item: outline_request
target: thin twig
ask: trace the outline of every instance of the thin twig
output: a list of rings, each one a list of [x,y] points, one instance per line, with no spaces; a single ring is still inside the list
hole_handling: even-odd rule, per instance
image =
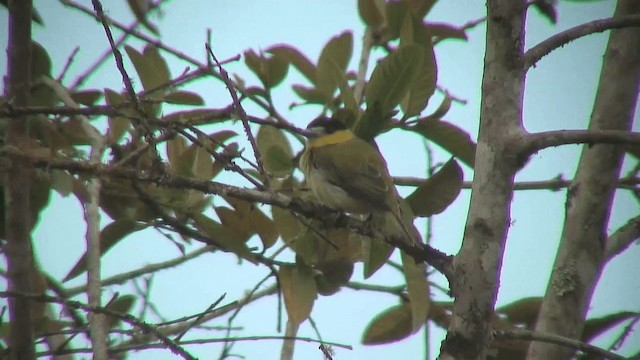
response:
[[[153,334],[163,345],[163,347],[168,348],[175,354],[180,356],[185,359],[192,360],[197,360],[191,355],[180,345],[164,335],[154,326],[146,323],[128,314],[124,314],[120,312],[110,310],[104,307],[94,306],[89,305],[79,302],[41,294],[31,294],[12,291],[0,291],[0,297],[5,298],[19,298],[32,300],[45,303],[54,303],[73,308],[80,309],[88,313],[98,313],[111,316],[119,319],[141,330],[145,333]],[[66,351],[62,350],[63,354]]]
[[[226,85],[236,110],[239,116],[246,134],[255,156],[258,167],[258,170],[266,187],[269,188],[269,178],[267,173],[266,173],[262,159],[262,155],[259,150],[255,138],[252,134],[247,115],[238,98],[235,87],[228,74],[216,57],[208,43],[206,44],[206,48],[209,54],[216,64],[220,72],[222,79]]]
[[[117,284],[121,284],[125,282],[147,274],[155,273],[162,270],[172,268],[205,254],[215,251],[215,247],[211,246],[203,246],[196,250],[185,255],[170,260],[147,265],[135,270],[113,276],[102,280],[101,285],[103,287]],[[81,286],[67,289],[66,292],[70,297],[86,291],[86,286]]]
[[[558,335],[542,333],[523,329],[512,329],[508,330],[494,330],[494,338],[501,340],[525,340],[536,341],[554,344],[582,351],[588,353],[604,357],[607,359],[622,360],[626,360],[626,358],[611,352],[580,341],[564,337]]]
[[[70,68],[70,67],[79,51],[79,47],[77,45],[72,52],[67,59],[67,60],[60,74],[57,78],[56,81],[60,83],[62,83],[65,76]]]

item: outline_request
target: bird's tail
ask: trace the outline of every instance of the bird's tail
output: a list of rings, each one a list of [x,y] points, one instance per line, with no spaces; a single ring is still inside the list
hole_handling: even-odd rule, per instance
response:
[[[419,235],[414,228],[409,228],[403,220],[399,212],[391,211],[386,211],[375,214],[372,214],[374,223],[378,224],[382,232],[391,234],[403,238],[408,245],[415,246],[419,241]]]

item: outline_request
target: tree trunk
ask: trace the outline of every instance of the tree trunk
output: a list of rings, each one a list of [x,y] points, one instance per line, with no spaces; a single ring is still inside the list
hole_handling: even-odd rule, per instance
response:
[[[551,278],[541,309],[536,327],[538,331],[580,340],[592,294],[604,264],[604,242],[616,185],[620,172],[624,151],[623,146],[599,144],[584,146],[575,178],[567,193],[566,208],[566,218],[561,238],[560,248],[556,258]],[[640,82],[640,28],[632,27],[627,29],[613,30],[606,50],[596,98],[589,128],[591,130],[631,130]],[[574,350],[547,343],[533,342],[529,349],[529,359],[557,360],[570,358]],[[636,0],[623,0],[618,2],[615,16],[620,16],[640,13],[640,2]]]
[[[33,221],[29,207],[30,187],[32,170],[28,161],[10,156],[11,166],[4,176],[5,219],[6,251],[10,291],[32,293],[30,271],[34,267],[30,236]],[[19,107],[28,106],[30,89],[31,39],[31,22],[32,4],[31,0],[9,0],[9,16],[8,73],[7,97],[12,105]],[[32,313],[32,302],[21,298],[9,298],[10,332],[9,342],[11,359],[33,359],[35,355]],[[19,116],[9,120],[6,128],[5,139],[6,146],[24,150],[29,145],[29,121],[27,116]]]
[[[521,126],[524,82],[524,73],[518,61],[523,53],[525,8],[525,0],[489,0],[487,4],[487,40],[483,78],[479,136],[475,160],[475,168],[470,207],[461,250],[454,260],[454,277],[450,288],[454,297],[453,318],[441,350],[440,359],[484,359],[491,341],[493,317],[506,238],[510,221],[510,206],[513,194],[514,178],[519,166],[517,156],[524,132]]]

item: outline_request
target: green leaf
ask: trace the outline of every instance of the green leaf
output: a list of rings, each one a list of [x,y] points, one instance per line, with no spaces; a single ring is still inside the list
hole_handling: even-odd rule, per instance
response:
[[[246,259],[255,264],[256,264],[256,260],[250,250],[242,239],[240,235],[233,230],[215,221],[200,213],[196,213],[191,215],[196,226],[222,247],[224,251],[229,251],[234,253],[240,257]]]
[[[426,118],[421,118],[410,130],[420,134],[438,145],[450,153],[471,168],[474,166],[476,145],[467,132],[449,122]]]
[[[50,57],[46,49],[41,45],[38,42],[32,41],[31,46],[31,78],[35,80],[42,76],[51,77],[52,66]]]
[[[114,246],[128,235],[134,232],[146,228],[148,225],[140,223],[134,220],[126,219],[119,219],[104,227],[101,231],[100,248],[101,255],[104,255],[108,250]],[[74,278],[80,275],[86,271],[87,254],[85,252],[68,273],[63,280],[65,282]]]
[[[148,44],[141,53],[130,46],[126,44],[125,50],[134,66],[142,84],[144,91],[149,92],[168,83],[171,78],[168,66],[156,48]],[[160,112],[161,108],[161,104],[155,102],[142,105],[144,110],[149,116],[157,116]],[[162,101],[165,91],[155,91],[146,97],[153,101]]]
[[[366,141],[372,141],[389,123],[390,119],[390,115],[383,114],[380,108],[380,103],[376,102],[372,106],[368,106],[353,129],[354,133],[360,138]]]
[[[127,0],[128,5],[138,21],[141,24],[155,35],[159,36],[159,32],[156,26],[150,22],[147,16],[150,2],[147,0]]]
[[[113,301],[106,306],[107,310],[125,315],[130,313],[134,306],[137,299],[134,295],[129,294],[125,295],[119,296]],[[107,316],[107,320],[108,328],[111,329],[115,328],[121,321],[121,319],[115,317]]]
[[[368,26],[374,27],[378,27],[382,25],[384,21],[384,17],[382,13],[384,10],[384,0],[358,0],[358,11],[361,18]]]
[[[282,265],[278,272],[278,276],[283,297],[288,316],[288,320],[294,325],[298,325],[308,318],[310,314],[317,295],[317,288],[311,268],[299,264],[295,266],[291,265]]]
[[[556,7],[557,5],[555,1],[547,0],[537,0],[530,3],[535,8],[552,24],[557,24],[557,12]]]
[[[376,238],[372,238],[367,241],[362,241],[362,253],[364,266],[363,269],[363,275],[365,279],[369,278],[383,266],[392,254],[395,248],[382,240]]]
[[[289,142],[282,131],[272,126],[261,126],[256,137],[256,143],[264,164],[265,170],[272,175],[276,177],[284,177],[290,174],[293,170],[293,153]]]
[[[187,105],[200,106],[204,105],[204,100],[196,93],[188,91],[175,91],[164,96],[164,102],[181,105]]]
[[[100,90],[91,89],[85,90],[70,93],[71,97],[76,103],[89,106],[93,105],[102,97],[103,93]]]
[[[617,313],[608,315],[598,318],[588,319],[585,323],[582,336],[582,340],[588,343],[604,332],[613,328],[623,322],[639,315],[637,312],[622,311]]]
[[[436,88],[437,76],[435,57],[429,35],[421,22],[415,22],[408,13],[402,28],[401,39],[401,46],[413,44],[421,45],[423,53],[422,62],[419,66],[416,76],[409,89],[406,95],[401,102],[401,107],[404,113],[404,118],[412,117],[419,114],[427,105]]]
[[[170,122],[186,123],[189,122],[193,124],[210,124],[220,122],[229,119],[229,114],[223,110],[222,112],[218,109],[197,109],[195,110],[179,111],[163,116],[161,121]]]
[[[337,292],[342,286],[347,284],[353,274],[354,267],[353,262],[349,261],[349,259],[339,259],[335,260],[320,263],[313,268],[318,272],[314,277],[317,285],[318,293],[325,296],[331,295]]]
[[[280,235],[283,239],[285,243],[292,243],[301,235],[304,228],[300,221],[289,211],[276,206],[271,206],[271,212],[273,220],[278,231]]]
[[[425,27],[432,36],[440,40],[447,39],[453,39],[468,40],[465,30],[463,28],[450,25],[451,24],[444,23],[426,22],[424,25]]]
[[[62,170],[57,170],[53,169],[51,172],[51,187],[64,197],[66,197],[73,192],[73,188],[74,178],[71,174],[66,171]]]
[[[108,144],[115,144],[119,142],[130,127],[130,121],[128,118],[120,116],[109,116],[108,121],[109,126],[108,135]],[[104,93],[107,105],[111,106],[115,106],[123,103],[126,101],[124,97],[116,92],[110,89],[105,89]],[[122,109],[122,113],[128,113],[127,109]]]
[[[340,83],[341,77],[345,74],[347,67],[352,55],[353,45],[353,35],[349,32],[344,32],[340,35],[332,38],[323,49],[318,60],[317,73],[317,88],[324,94],[325,104],[328,105],[332,103],[334,93]]]
[[[276,56],[272,56],[271,58],[267,58],[261,54],[259,55],[252,50],[247,50],[244,54],[245,63],[249,68],[260,80],[267,89],[271,88],[279,84],[284,78],[288,70],[288,61],[282,57]]]
[[[367,107],[373,106],[376,102],[380,102],[380,109],[382,114],[387,114],[396,107],[405,96],[413,84],[416,77],[424,60],[424,48],[418,45],[412,44],[413,45],[402,46],[388,56],[377,65],[366,88],[365,93]]]
[[[185,152],[187,148],[186,139],[182,135],[178,135],[171,139],[166,142],[166,151],[170,167],[172,171],[176,174],[181,173],[177,170],[184,166],[179,163],[181,154]]]
[[[399,305],[389,308],[378,315],[367,325],[361,342],[366,345],[371,345],[386,344],[401,340],[412,334],[412,312],[408,303],[403,305]]]
[[[404,252],[401,252],[403,271],[405,277],[412,316],[412,328],[414,333],[421,329],[425,323],[429,310],[430,303],[429,294],[429,286],[426,279],[426,265],[424,262],[416,263],[415,259]]]
[[[426,217],[443,212],[457,197],[462,187],[463,177],[463,171],[455,160],[451,159],[436,173],[428,179],[422,184],[410,195],[406,199],[410,206],[416,216]]]
[[[168,67],[165,61],[161,56],[157,48],[150,46],[146,46],[142,53],[139,52],[134,48],[126,44],[125,50],[134,66],[145,91],[149,91],[157,87],[170,81],[170,75]]]
[[[390,41],[398,38],[400,34],[401,28],[405,18],[409,11],[408,6],[406,1],[390,1],[386,2],[385,11],[387,27],[390,37]]]
[[[285,45],[276,45],[278,46],[273,46],[267,49],[266,52],[272,54],[276,57],[285,60],[292,65],[315,86],[317,77],[316,72],[316,68],[307,57],[295,48]]]
[[[437,0],[408,0],[409,8],[411,12],[416,19],[423,19],[429,12]]]
[[[496,313],[505,315],[507,320],[514,325],[524,325],[528,328],[533,328],[537,320],[543,297],[528,297],[520,299],[496,309]]]
[[[325,104],[325,99],[324,95],[319,89],[307,87],[302,85],[295,84],[291,87],[297,95],[308,103],[313,104]]]

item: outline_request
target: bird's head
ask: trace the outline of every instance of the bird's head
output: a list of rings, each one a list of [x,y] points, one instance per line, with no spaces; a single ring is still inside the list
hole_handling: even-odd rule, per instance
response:
[[[342,130],[346,130],[348,129],[344,122],[339,119],[326,117],[327,116],[320,116],[312,121],[308,124],[307,129],[311,138],[315,137],[319,137],[332,134]]]

